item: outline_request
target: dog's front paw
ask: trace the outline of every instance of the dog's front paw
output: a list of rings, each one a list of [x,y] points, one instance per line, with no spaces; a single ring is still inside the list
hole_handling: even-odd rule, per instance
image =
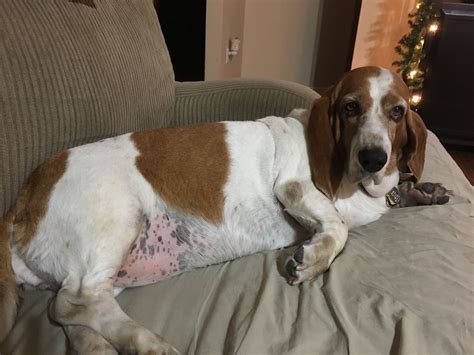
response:
[[[425,182],[416,184],[412,182],[405,182],[399,185],[400,196],[401,198],[400,207],[406,207],[423,205],[444,204],[448,202],[452,192],[448,190],[440,183],[435,183]]]
[[[327,270],[331,262],[335,255],[335,243],[334,238],[328,235],[319,235],[309,240],[304,242],[297,247],[292,256],[288,257],[285,264],[287,279],[290,285],[296,285],[306,280],[312,279]]]

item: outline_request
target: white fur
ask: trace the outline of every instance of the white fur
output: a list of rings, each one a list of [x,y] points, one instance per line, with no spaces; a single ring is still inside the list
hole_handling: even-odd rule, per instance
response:
[[[309,163],[308,150],[305,137],[305,126],[299,121],[290,117],[286,118],[271,117],[260,120],[270,127],[275,143],[275,171],[274,192],[278,199],[285,207],[285,211],[312,233],[316,253],[322,235],[329,235],[335,243],[335,248],[328,261],[327,267],[342,249],[347,239],[347,228],[338,212],[331,201],[314,186],[311,177],[311,171]],[[295,196],[290,193],[292,188],[296,187],[302,194]],[[300,272],[298,283],[306,276]],[[298,118],[304,120],[304,114],[298,112]],[[304,253],[309,254],[309,249]]]
[[[36,235],[25,250],[20,255],[30,269],[47,284],[60,285],[70,278],[84,278],[83,282],[88,283],[100,282],[105,277],[112,277],[117,272],[114,268],[120,263],[137,233],[137,218],[141,216],[142,210],[152,213],[156,203],[156,199],[150,186],[139,173],[135,166],[135,159],[138,153],[127,134],[92,144],[85,145],[70,150],[66,172],[53,189],[47,213],[39,225]]]
[[[179,213],[166,205],[140,173],[135,164],[138,153],[129,134],[70,149],[66,171],[53,188],[46,213],[30,243],[22,250],[13,249],[13,268],[18,282],[61,288],[52,308],[52,316],[64,325],[89,327],[102,334],[117,348],[129,349],[128,338],[133,340],[132,348],[140,352],[169,348],[167,344],[130,320],[113,300],[114,291],[112,282],[127,252],[137,236],[143,216],[150,217],[163,210],[180,218],[196,227],[206,251],[190,256],[187,260],[187,268],[200,267],[264,250],[274,249],[293,244],[304,236],[311,237],[311,243],[305,246],[305,257],[314,260],[319,269],[298,267],[298,283],[323,271],[343,248],[347,238],[349,228],[374,221],[387,211],[384,194],[397,184],[398,173],[378,178],[377,185],[371,180],[364,180],[365,191],[344,178],[338,198],[331,202],[313,185],[306,141],[306,124],[308,113],[302,110],[295,110],[290,114],[297,118],[268,117],[255,122],[226,122],[226,140],[230,161],[229,177],[224,187],[225,200],[222,223],[214,225],[202,219]],[[389,157],[391,150],[387,132],[379,122],[381,111],[380,101],[389,89],[392,79],[388,72],[382,71],[377,78],[370,79],[370,94],[374,102],[352,148],[353,156],[357,156],[357,150],[372,143],[383,146]],[[108,316],[102,320],[93,310],[100,305],[108,309]],[[333,243],[326,259],[317,259],[326,246],[329,237]],[[128,337],[121,329],[125,327],[137,337]],[[370,143],[367,137],[375,135],[380,139]],[[81,333],[78,329],[69,328],[70,334]],[[115,289],[115,295],[122,290]]]
[[[364,189],[358,188],[354,189],[353,185],[344,180],[341,185],[339,194],[341,197],[335,200],[335,207],[344,218],[349,228],[353,228],[370,223],[378,219],[390,209],[386,204],[385,194],[398,184],[399,176],[398,170],[392,174],[384,177],[377,186],[371,178],[362,182]],[[353,190],[345,192],[346,189]],[[342,197],[349,195],[351,197]]]
[[[21,252],[14,251],[14,267],[18,281],[39,284],[41,280],[48,285],[60,285],[71,279],[92,285],[115,275],[125,254],[137,235],[138,228],[137,221],[142,214],[152,216],[157,209],[168,208],[135,167],[135,160],[138,153],[128,134],[96,143],[71,149],[65,174],[54,187],[46,215],[40,224],[36,235],[26,249]],[[257,122],[225,122],[228,134],[226,138],[230,154],[231,168],[225,191],[224,219],[222,225],[214,226],[204,221],[200,221],[202,229],[215,236],[218,241],[209,243],[210,254],[194,260],[190,267],[198,267],[269,249],[274,249],[296,242],[301,236],[301,230],[288,220],[280,206],[282,202],[292,216],[297,220],[305,219],[322,224],[324,230],[337,230],[337,222],[341,217],[351,226],[363,224],[376,219],[386,210],[384,198],[375,199],[360,191],[347,198],[342,198],[334,205],[315,189],[312,183],[303,124],[292,118],[268,117]],[[285,200],[284,187],[291,182],[299,182],[307,195],[314,195],[312,199],[291,203]],[[388,191],[396,184],[395,179],[388,178],[382,189]],[[343,235],[339,243],[341,248],[345,241]]]
[[[391,152],[391,145],[387,130],[382,123],[382,119],[384,115],[383,111],[382,102],[383,97],[387,95],[391,89],[391,85],[393,84],[393,74],[386,69],[380,68],[381,72],[377,77],[369,79],[370,86],[369,90],[372,101],[372,105],[367,116],[367,120],[360,130],[362,143],[367,147],[371,147],[371,145],[380,145],[390,157]],[[379,140],[374,142],[372,136],[366,136],[369,134],[373,134],[377,136]]]
[[[351,175],[361,179],[363,170],[357,158],[360,150],[378,147],[383,149],[389,158],[391,154],[391,142],[386,128],[382,122],[384,118],[382,103],[382,99],[390,91],[393,80],[393,74],[386,69],[380,68],[380,74],[375,77],[369,78],[369,93],[372,100],[372,105],[363,116],[363,122],[351,143],[351,156],[350,167]],[[387,162],[383,168],[373,176],[376,184],[380,183],[382,178],[385,174],[385,170],[388,163],[388,159]]]
[[[158,209],[169,209],[135,167],[135,160],[138,153],[128,134],[96,143],[75,148],[70,150],[66,172],[54,187],[46,215],[39,225],[37,233],[28,246],[22,252],[14,251],[14,268],[18,281],[37,284],[43,283],[53,287],[70,282],[75,285],[80,281],[88,285],[93,285],[115,275],[125,254],[137,235],[138,229],[137,221],[141,215],[153,216]],[[207,244],[209,254],[190,260],[189,268],[204,266],[260,251],[281,247],[292,243],[299,238],[300,229],[289,223],[273,192],[273,182],[277,173],[274,162],[275,156],[274,138],[266,125],[258,122],[227,122],[227,139],[231,163],[229,178],[225,188],[224,222],[216,227],[202,220],[194,220],[206,234],[215,238]],[[301,136],[294,138],[301,140]]]
[[[235,252],[234,257],[251,254],[257,251],[272,249],[282,247],[292,243],[297,239],[297,231],[289,225],[273,192],[273,186],[275,178],[275,159],[279,159],[275,151],[274,138],[266,125],[261,122],[227,122],[226,126],[228,131],[227,140],[231,161],[231,167],[228,181],[225,187],[226,200],[224,210],[223,237],[227,239],[226,235],[233,235],[227,242]]]

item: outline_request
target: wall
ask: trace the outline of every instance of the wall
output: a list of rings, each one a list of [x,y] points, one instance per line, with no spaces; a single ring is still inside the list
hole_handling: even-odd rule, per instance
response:
[[[220,79],[221,64],[221,55],[223,32],[223,16],[224,0],[207,0],[206,19],[205,60],[205,80]]]
[[[394,49],[401,37],[409,31],[408,19],[408,15],[415,7],[417,0],[363,0],[361,10],[352,64],[352,68],[369,65],[375,65],[393,69],[392,62],[399,59]]]
[[[221,79],[236,77],[267,78],[295,81],[306,85],[310,84],[318,16],[319,0],[208,0],[207,9],[206,50],[206,80]],[[229,38],[238,36],[242,40],[240,53],[229,63],[225,64],[225,49],[228,45]]]
[[[206,41],[205,80],[213,80],[237,77],[241,77],[242,59],[243,52],[242,48],[237,56],[233,57],[229,63],[226,63],[226,49],[229,45],[229,38],[238,37],[243,41],[244,31],[244,21],[246,0],[207,0],[206,25]]]
[[[311,86],[314,51],[317,46],[316,32],[319,25],[318,14],[322,0],[207,0],[206,54],[205,75],[206,80],[221,79],[236,77],[249,77],[279,79],[294,81]],[[391,68],[391,63],[398,59],[394,49],[400,38],[409,31],[408,20],[408,13],[414,9],[417,0],[363,0],[361,10],[352,64],[352,68],[367,65],[375,65]],[[229,64],[225,63],[225,49],[230,38],[236,36],[241,38],[241,51]]]
[[[309,85],[311,81],[312,67],[318,16],[319,0],[247,0],[245,8],[244,37],[243,46],[242,77],[256,77],[289,80]]]

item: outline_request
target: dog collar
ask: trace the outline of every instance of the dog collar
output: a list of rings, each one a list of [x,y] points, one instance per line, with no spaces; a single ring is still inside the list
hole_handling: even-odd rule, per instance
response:
[[[397,187],[393,187],[390,191],[385,194],[386,202],[387,207],[393,208],[394,207],[398,207],[401,201],[401,197],[399,191]]]

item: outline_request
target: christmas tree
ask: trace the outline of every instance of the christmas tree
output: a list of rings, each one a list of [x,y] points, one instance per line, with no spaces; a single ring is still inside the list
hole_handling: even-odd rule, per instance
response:
[[[435,32],[438,28],[437,21],[439,17],[438,11],[434,8],[431,0],[424,0],[417,3],[415,11],[409,14],[409,24],[411,31],[402,37],[395,48],[395,50],[402,58],[398,61],[391,63],[398,68],[397,71],[401,74],[404,81],[412,92],[422,89],[424,78],[424,73],[420,68],[420,64],[427,54],[424,51],[424,43],[427,32]],[[417,104],[421,96],[415,94],[412,98],[412,104]]]

